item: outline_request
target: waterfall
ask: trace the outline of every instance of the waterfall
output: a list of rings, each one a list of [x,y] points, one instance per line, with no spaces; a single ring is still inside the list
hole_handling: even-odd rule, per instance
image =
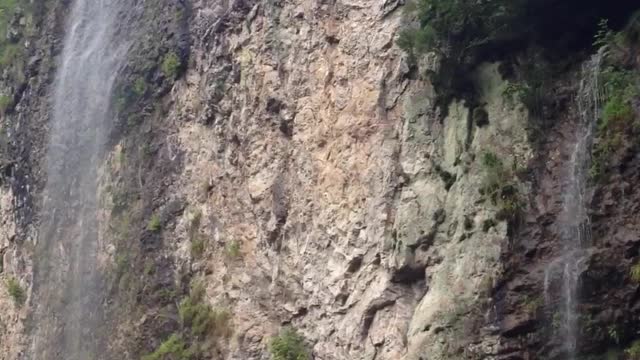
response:
[[[552,309],[554,326],[561,336],[569,360],[575,359],[579,331],[576,307],[580,274],[584,269],[588,254],[588,249],[591,244],[591,223],[588,215],[587,182],[589,172],[591,147],[593,138],[593,130],[599,115],[600,103],[600,91],[598,81],[604,53],[600,52],[583,65],[580,84],[576,99],[579,120],[575,131],[576,137],[571,152],[571,157],[567,165],[568,173],[562,201],[562,211],[558,220],[559,232],[563,246],[561,255],[552,261],[545,271],[544,288],[545,300],[548,306],[554,304],[553,297],[560,298]],[[561,289],[558,294],[550,294],[550,288],[555,281]]]
[[[48,146],[46,156],[47,181],[44,191],[40,225],[34,258],[33,290],[30,302],[34,308],[30,320],[33,339],[30,357],[34,360],[81,360],[101,358],[104,342],[103,293],[98,255],[100,247],[98,234],[97,189],[98,168],[102,161],[112,124],[109,111],[115,78],[123,64],[128,48],[126,35],[118,32],[126,2],[122,0],[76,0],[70,9],[65,38],[53,90]]]

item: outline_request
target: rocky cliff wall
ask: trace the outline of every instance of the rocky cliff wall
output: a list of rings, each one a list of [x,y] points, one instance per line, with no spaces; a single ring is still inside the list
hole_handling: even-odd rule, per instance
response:
[[[563,184],[563,168],[576,119],[577,71],[571,70],[553,86],[556,101],[544,111],[543,136],[530,129],[536,124],[525,107],[502,96],[509,85],[497,64],[484,63],[473,74],[482,107],[469,109],[463,101],[453,101],[445,118],[433,109],[433,90],[423,73],[427,60],[418,67],[394,44],[399,30],[406,22],[400,2],[214,1],[141,1],[132,4],[130,30],[139,32],[113,106],[117,129],[112,136],[112,151],[104,161],[100,179],[101,267],[110,281],[104,297],[110,316],[105,328],[112,352],[105,359],[136,359],[151,353],[174,334],[196,346],[202,358],[269,359],[269,341],[288,325],[302,333],[315,359],[526,359],[553,358],[554,339],[547,320],[554,315],[540,301],[544,268],[561,246],[553,228]],[[66,3],[48,7],[29,41],[25,84],[13,97],[15,104],[1,116],[12,160],[0,192],[2,280],[17,279],[29,299],[19,308],[5,286],[0,289],[1,359],[15,359],[29,347],[29,308],[37,299],[28,297],[38,218],[39,190],[46,178],[41,169],[49,110],[48,95],[62,33],[60,26]],[[635,295],[627,272],[638,250],[633,179],[638,173],[633,141],[612,162],[619,165],[612,180],[594,189],[594,254],[585,283],[585,305],[600,330],[583,338],[596,340],[593,352],[629,343],[634,337]],[[223,319],[205,340],[187,328],[182,311],[186,299],[193,301],[196,284],[204,302]],[[601,330],[613,324],[621,329],[617,345]],[[496,182],[510,185],[510,192],[496,194]],[[5,71],[5,88],[16,82]]]

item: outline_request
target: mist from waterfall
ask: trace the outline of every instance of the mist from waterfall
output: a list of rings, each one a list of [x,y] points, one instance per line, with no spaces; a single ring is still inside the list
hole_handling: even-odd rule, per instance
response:
[[[33,340],[29,357],[34,360],[81,360],[102,358],[101,352],[104,347],[103,290],[98,252],[100,248],[98,225],[97,189],[98,169],[102,161],[112,125],[109,110],[115,79],[124,62],[128,48],[126,35],[118,32],[118,24],[126,7],[125,0],[76,0],[71,6],[67,22],[65,38],[52,94],[52,116],[50,120],[49,139],[46,157],[47,180],[41,212],[42,216],[34,259],[34,270],[31,323]]]
[[[579,277],[584,269],[591,240],[591,225],[587,209],[588,205],[587,184],[591,159],[591,149],[593,138],[593,131],[599,114],[600,104],[600,89],[598,81],[603,57],[601,51],[583,65],[580,85],[576,98],[579,119],[575,132],[576,137],[567,166],[568,172],[562,200],[562,211],[559,219],[559,233],[563,246],[561,256],[555,259],[545,270],[544,291],[546,306],[555,305],[551,308],[554,326],[561,336],[569,360],[575,360],[579,333],[576,306],[578,301]],[[560,292],[552,294],[550,290],[552,282],[559,283]]]

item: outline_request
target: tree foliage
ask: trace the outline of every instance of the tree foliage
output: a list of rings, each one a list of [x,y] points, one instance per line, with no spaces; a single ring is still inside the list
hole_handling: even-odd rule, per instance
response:
[[[309,360],[310,355],[304,340],[304,337],[298,333],[295,329],[288,327],[283,330],[277,337],[273,338],[270,344],[270,350],[273,360]]]
[[[415,11],[420,25],[417,29],[406,29],[400,36],[399,45],[405,49],[412,50],[419,52],[429,50],[438,52],[441,56],[453,59],[460,64],[466,62],[475,50],[496,41],[508,38],[513,31],[512,22],[519,8],[519,0],[490,0],[486,1],[474,0],[416,0],[418,1],[409,7],[409,11]]]
[[[475,92],[471,74],[472,69],[490,53],[492,49],[505,42],[513,41],[522,30],[514,24],[522,7],[523,0],[416,0],[407,7],[408,13],[417,19],[418,25],[402,30],[397,40],[397,44],[414,58],[423,53],[432,52],[438,55],[438,66],[434,69],[429,69],[428,74],[438,94],[435,105],[445,111],[449,102],[454,98],[462,98],[473,102]]]

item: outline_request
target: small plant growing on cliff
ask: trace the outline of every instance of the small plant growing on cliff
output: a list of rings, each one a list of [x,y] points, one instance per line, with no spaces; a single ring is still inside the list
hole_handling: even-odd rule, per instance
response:
[[[225,337],[230,335],[231,331],[230,321],[231,317],[228,310],[220,308],[214,308],[204,301],[204,287],[200,284],[195,284],[191,290],[190,295],[183,299],[179,307],[179,315],[184,327],[190,330],[191,334],[197,337],[201,337],[208,335],[215,337]]]
[[[168,78],[173,80],[177,78],[181,65],[180,60],[178,56],[175,52],[171,52],[166,54],[162,62],[161,68],[164,75]]]
[[[1,114],[5,113],[12,101],[10,97],[5,95],[1,95],[0,98],[0,114]]]
[[[508,168],[499,157],[494,152],[486,152],[482,155],[481,164],[484,170],[484,176],[483,185],[480,190],[481,194],[487,196],[494,205],[498,206],[499,210],[497,214],[497,219],[513,221],[517,219],[524,205],[521,198],[518,185],[516,181],[515,170],[518,166],[513,166],[513,169]]]
[[[193,352],[187,345],[180,335],[173,334],[165,341],[152,353],[148,355],[142,357],[142,360],[162,360],[166,359],[187,360],[192,359],[194,355]]]
[[[616,325],[611,325],[607,327],[607,332],[609,339],[615,342],[615,344],[619,344],[620,342],[620,335],[618,331],[618,329]]]
[[[516,106],[517,102],[527,105],[533,105],[529,98],[532,96],[532,90],[530,86],[523,82],[509,82],[505,87],[502,92],[502,96],[505,103],[512,108]]]
[[[632,343],[630,347],[625,350],[625,353],[629,356],[630,360],[636,360],[640,359],[640,340],[637,340]]]
[[[26,294],[24,290],[20,285],[18,281],[14,278],[9,278],[6,283],[6,287],[9,294],[13,300],[16,305],[19,306],[23,305],[26,300]]]
[[[609,66],[600,73],[605,101],[597,128],[597,139],[592,150],[592,162],[590,172],[591,178],[596,181],[603,179],[606,174],[607,165],[612,155],[625,144],[625,140],[630,140],[629,135],[637,133],[639,124],[635,119],[635,113],[632,103],[639,93],[637,85],[638,77],[633,72],[613,66]]]
[[[601,19],[598,25],[598,31],[594,36],[594,40],[593,44],[595,48],[600,48],[609,44],[614,40],[615,35],[609,27],[608,23],[608,19]]]
[[[193,258],[200,258],[204,252],[205,250],[205,242],[200,236],[196,235],[192,237],[191,242],[191,254]]]
[[[291,327],[287,327],[277,336],[272,339],[269,345],[269,349],[272,355],[272,360],[309,360],[310,355],[306,345],[304,337]]]
[[[523,305],[525,311],[531,315],[535,315],[538,311],[544,305],[544,301],[539,297],[527,297]]]
[[[157,214],[153,214],[151,217],[147,226],[147,230],[155,232],[159,231],[161,228],[161,224],[159,216]]]
[[[192,212],[191,216],[190,225],[188,230],[189,238],[191,242],[191,251],[192,257],[197,258],[203,254],[205,250],[205,243],[204,239],[200,236],[199,231],[200,226],[202,219],[202,211],[199,209],[197,209]]]
[[[133,84],[132,89],[134,93],[137,97],[141,97],[145,95],[147,91],[147,84],[144,78],[140,77],[135,80]]]
[[[640,282],[640,262],[631,267],[629,273],[632,280],[636,282]]]
[[[225,246],[225,251],[228,257],[232,259],[236,259],[240,257],[241,253],[240,252],[240,245],[236,240],[232,240]]]

